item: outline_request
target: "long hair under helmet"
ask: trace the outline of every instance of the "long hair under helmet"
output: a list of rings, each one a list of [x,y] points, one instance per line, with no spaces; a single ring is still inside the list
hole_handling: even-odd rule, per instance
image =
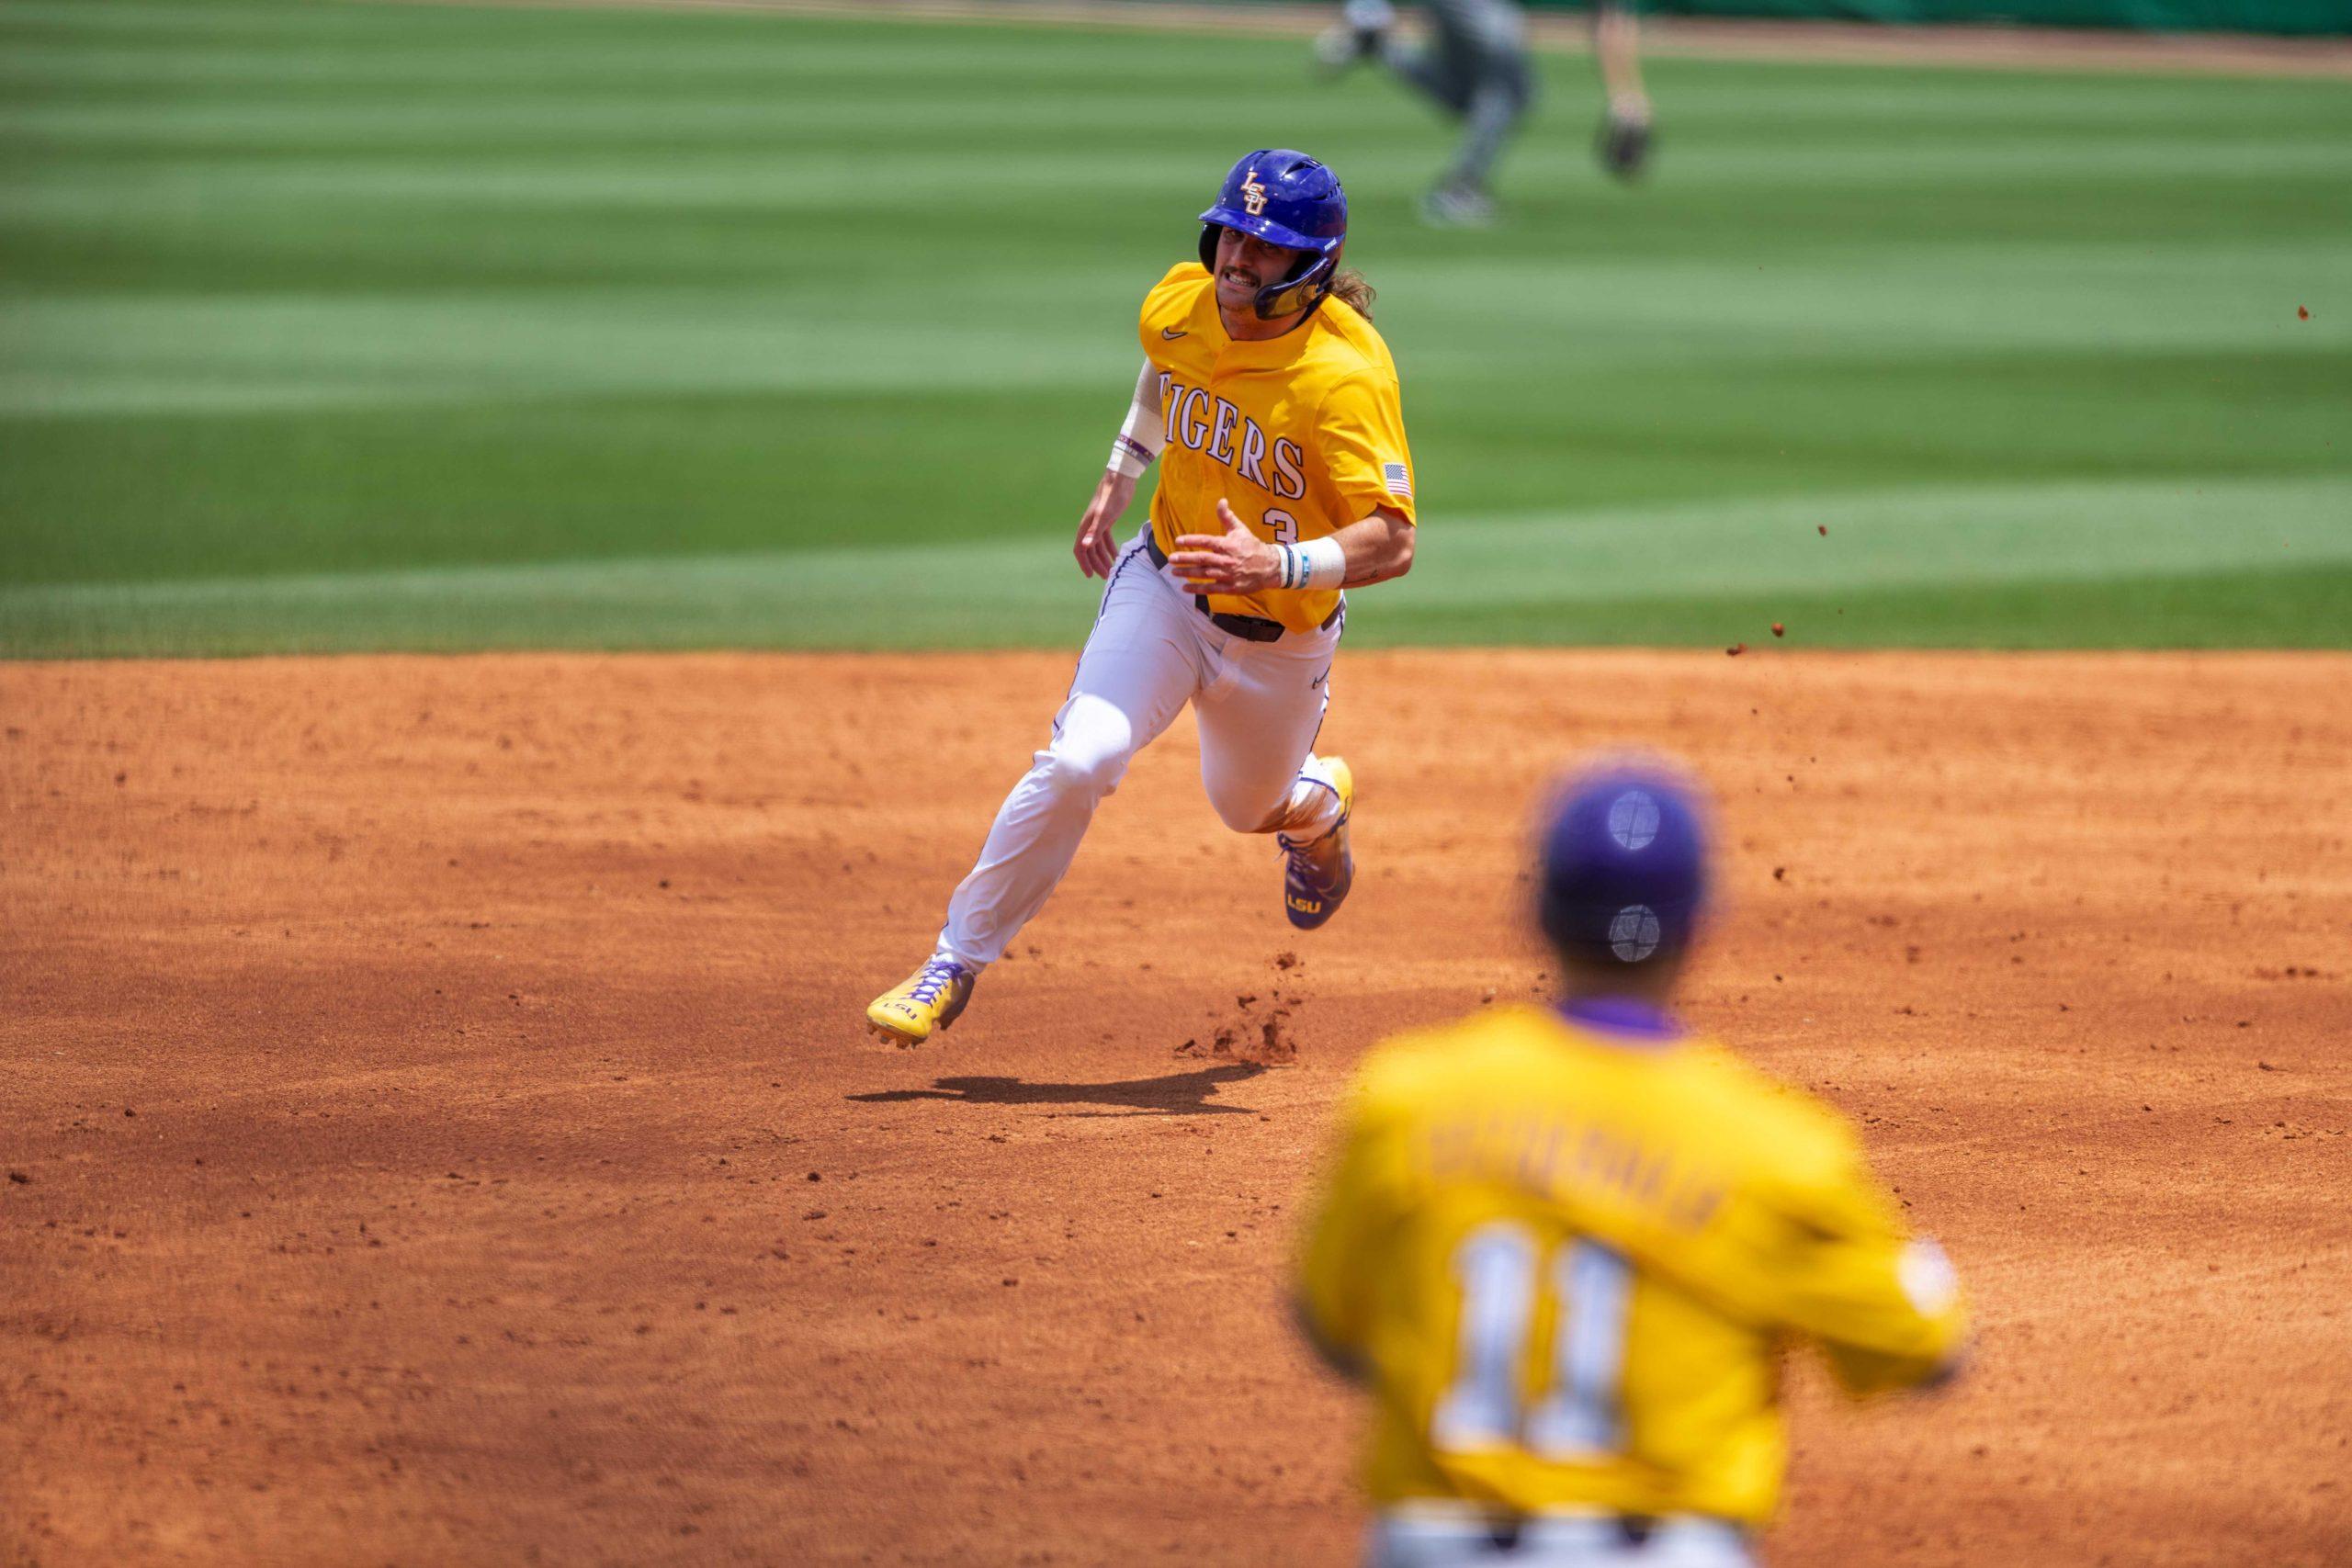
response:
[[[1294,149],[1251,151],[1236,163],[1227,175],[1215,204],[1201,215],[1200,258],[1213,274],[1219,231],[1229,227],[1272,244],[1303,253],[1287,276],[1259,290],[1254,302],[1255,315],[1264,321],[1313,310],[1330,294],[1346,231],[1346,199],[1340,180],[1327,165]]]

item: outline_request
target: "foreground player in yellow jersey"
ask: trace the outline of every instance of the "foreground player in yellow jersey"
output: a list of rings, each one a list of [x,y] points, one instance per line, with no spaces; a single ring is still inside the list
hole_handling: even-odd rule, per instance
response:
[[[1675,779],[1649,769],[1591,775],[1564,796],[1544,837],[1541,921],[1562,963],[1565,996],[1554,1006],[1502,1009],[1386,1043],[1359,1071],[1338,1164],[1307,1238],[1301,1280],[1303,1318],[1317,1348],[1379,1395],[1366,1481],[1375,1512],[1370,1561],[1383,1568],[1480,1564],[1740,1568],[1776,1501],[1786,1455],[1777,1365],[1786,1340],[1816,1342],[1843,1384],[1858,1393],[1938,1382],[1957,1369],[1966,1328],[1955,1280],[1939,1248],[1906,1235],[1895,1202],[1868,1170],[1856,1133],[1835,1111],[1685,1032],[1667,1010],[1703,903],[1707,852],[1699,811]]]
[[[1358,274],[1340,267],[1348,220],[1344,192],[1332,170],[1301,152],[1260,149],[1236,162],[1200,222],[1197,258],[1170,268],[1147,294],[1136,326],[1144,358],[1128,416],[1080,522],[1072,552],[1081,572],[1107,579],[1100,610],[1047,743],[1003,802],[972,870],[954,892],[930,959],[867,1008],[869,1028],[898,1045],[918,1045],[963,1012],[980,974],[1039,910],[1071,863],[1100,802],[1115,789],[1131,760],[1191,705],[1197,718],[1203,783],[1216,816],[1234,831],[1272,835],[1284,855],[1283,909],[1292,926],[1313,931],[1330,919],[1351,889],[1353,775],[1340,758],[1314,753],[1345,617],[1343,591],[1403,577],[1413,562],[1416,510],[1395,364],[1368,315],[1372,294]],[[1152,462],[1161,466],[1148,527],[1122,548],[1114,531]]]

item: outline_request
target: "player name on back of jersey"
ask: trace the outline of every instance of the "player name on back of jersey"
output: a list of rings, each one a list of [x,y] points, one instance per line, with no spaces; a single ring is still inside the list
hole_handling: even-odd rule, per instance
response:
[[[1626,1128],[1544,1109],[1510,1112],[1478,1111],[1435,1122],[1426,1131],[1429,1170],[1434,1179],[1467,1178],[1513,1187],[1547,1202],[1583,1201],[1631,1206],[1673,1232],[1695,1232],[1705,1225],[1724,1201],[1725,1184],[1722,1173],[1694,1166],[1690,1150],[1650,1143]]]
[[[1259,424],[1231,402],[1197,386],[1187,386],[1164,370],[1158,375],[1164,424],[1169,439],[1215,460],[1260,488],[1284,499],[1296,500],[1306,495],[1302,446],[1284,436],[1271,441]],[[1271,457],[1273,476],[1269,479],[1266,465]]]

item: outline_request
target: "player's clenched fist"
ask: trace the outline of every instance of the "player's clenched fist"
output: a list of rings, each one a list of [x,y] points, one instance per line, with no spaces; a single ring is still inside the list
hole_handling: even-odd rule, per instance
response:
[[[1222,536],[1185,535],[1176,538],[1177,548],[1169,557],[1170,567],[1197,592],[1251,593],[1277,586],[1281,562],[1275,547],[1255,537],[1222,497],[1216,506],[1216,516],[1226,531]]]
[[[1116,558],[1115,527],[1132,500],[1136,480],[1115,470],[1106,470],[1083,513],[1079,525],[1073,553],[1084,574],[1091,577],[1107,576]]]

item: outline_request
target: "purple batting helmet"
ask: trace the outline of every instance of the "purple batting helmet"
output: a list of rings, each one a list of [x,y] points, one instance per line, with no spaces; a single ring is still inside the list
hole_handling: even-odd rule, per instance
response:
[[[1298,151],[1282,149],[1253,151],[1238,160],[1227,175],[1215,204],[1201,215],[1200,254],[1203,265],[1214,271],[1218,231],[1229,227],[1272,244],[1303,253],[1288,276],[1261,290],[1255,300],[1256,316],[1264,321],[1316,309],[1330,292],[1346,231],[1347,203],[1339,178],[1326,165]]]

